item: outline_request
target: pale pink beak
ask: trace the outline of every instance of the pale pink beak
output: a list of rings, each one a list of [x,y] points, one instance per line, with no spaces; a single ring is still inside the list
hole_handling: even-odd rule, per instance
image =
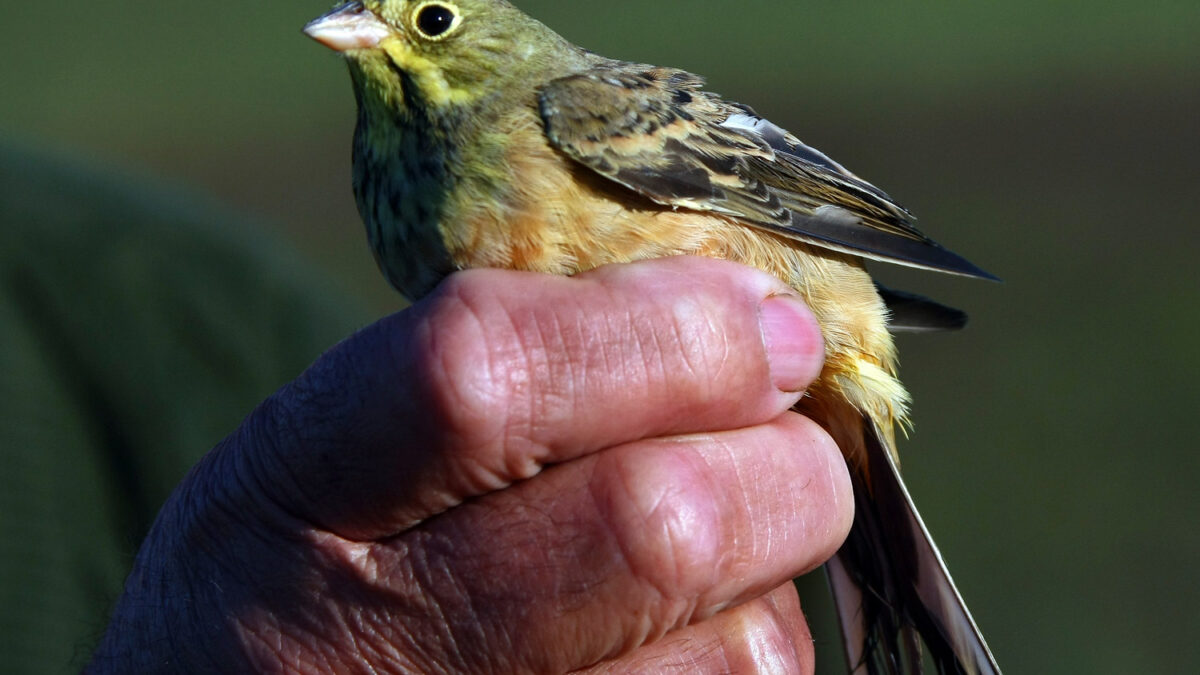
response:
[[[303,30],[309,37],[338,52],[375,47],[393,31],[374,13],[368,10],[358,0],[341,5],[308,23]]]

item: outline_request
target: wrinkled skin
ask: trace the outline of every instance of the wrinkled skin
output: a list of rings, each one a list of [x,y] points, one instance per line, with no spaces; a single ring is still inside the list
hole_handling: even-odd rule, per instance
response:
[[[814,319],[786,287],[764,273],[715,260],[678,258],[602,268],[570,279],[488,269],[454,275],[426,299],[346,339],[260,406],[189,474],[163,509],[142,550],[90,672],[754,672],[812,672],[813,649],[791,578],[824,562],[842,542],[854,516],[849,481],[841,454],[820,427],[788,410],[821,368],[822,343]]]

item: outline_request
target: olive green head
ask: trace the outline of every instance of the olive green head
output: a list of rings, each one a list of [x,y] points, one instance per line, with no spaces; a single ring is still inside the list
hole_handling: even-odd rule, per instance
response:
[[[503,0],[365,0],[345,3],[306,25],[305,32],[321,43],[343,54],[349,62],[361,103],[378,102],[397,114],[417,105],[432,109],[475,106],[490,98],[522,87],[530,89],[582,57],[580,52],[548,28]]]

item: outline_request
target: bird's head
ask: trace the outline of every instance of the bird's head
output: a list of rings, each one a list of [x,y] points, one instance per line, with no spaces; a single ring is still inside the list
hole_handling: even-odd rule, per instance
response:
[[[398,114],[419,105],[433,110],[474,106],[503,92],[511,92],[523,82],[536,83],[566,62],[578,58],[576,49],[552,31],[503,0],[356,0],[339,6],[308,24],[304,30],[310,37],[344,55],[349,62],[361,105],[366,97]]]

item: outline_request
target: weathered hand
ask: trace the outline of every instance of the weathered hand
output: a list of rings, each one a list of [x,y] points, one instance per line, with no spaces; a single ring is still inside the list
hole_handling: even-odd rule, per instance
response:
[[[832,556],[851,525],[853,500],[843,458],[821,428],[788,410],[820,368],[823,347],[815,322],[787,287],[764,273],[722,261],[678,258],[602,268],[571,279],[489,269],[456,274],[425,300],[346,339],[267,401],[190,473],[164,508],[143,547],[92,671],[450,672],[681,671],[812,671],[812,647],[790,579]]]

